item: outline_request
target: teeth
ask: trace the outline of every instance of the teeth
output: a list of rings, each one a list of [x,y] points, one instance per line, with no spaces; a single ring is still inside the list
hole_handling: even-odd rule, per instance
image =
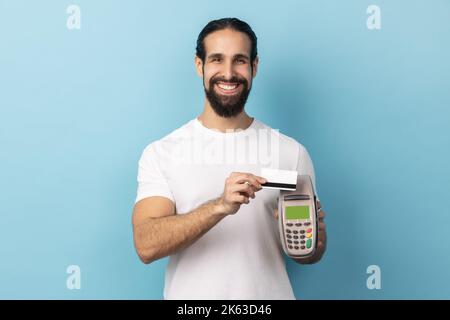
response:
[[[236,88],[237,86],[237,84],[231,85],[227,85],[219,83],[218,85],[221,89],[228,90],[232,90]]]

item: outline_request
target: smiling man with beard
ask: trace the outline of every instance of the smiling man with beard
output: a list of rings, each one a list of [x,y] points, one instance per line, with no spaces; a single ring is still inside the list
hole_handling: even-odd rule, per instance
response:
[[[138,187],[133,214],[133,231],[135,248],[141,260],[146,264],[166,256],[170,257],[166,272],[164,294],[164,299],[295,299],[287,273],[277,225],[277,190],[261,189],[265,179],[259,175],[261,168],[268,167],[296,171],[300,174],[310,175],[315,189],[315,174],[311,158],[302,144],[248,115],[244,108],[258,69],[257,40],[256,35],[247,23],[235,18],[226,18],[209,22],[198,35],[195,60],[196,71],[203,81],[205,96],[203,112],[198,116],[159,140],[150,143],[144,150],[139,161],[138,174]],[[222,155],[224,143],[250,146],[244,152],[261,149],[270,150],[270,163],[258,157],[256,162],[246,159],[240,162],[225,162],[226,152],[222,163],[203,157],[202,150],[210,150],[214,154]],[[295,260],[301,264],[315,263],[321,259],[326,249],[325,212],[319,211],[319,239],[316,254],[307,260]],[[201,161],[181,161],[178,150],[191,153]],[[193,140],[198,148],[193,148]],[[267,136],[262,139],[261,132]]]

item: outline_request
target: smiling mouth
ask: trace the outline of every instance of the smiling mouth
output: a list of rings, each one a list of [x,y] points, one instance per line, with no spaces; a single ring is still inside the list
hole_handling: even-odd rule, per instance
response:
[[[234,83],[222,82],[218,82],[215,84],[219,89],[219,91],[225,94],[232,94],[237,92],[241,85],[240,83]]]

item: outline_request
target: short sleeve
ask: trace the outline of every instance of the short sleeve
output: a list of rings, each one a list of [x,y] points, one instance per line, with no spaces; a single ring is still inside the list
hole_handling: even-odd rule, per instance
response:
[[[162,173],[158,161],[158,156],[154,149],[153,145],[149,145],[143,152],[139,160],[137,180],[138,183],[137,192],[135,203],[147,197],[154,196],[162,196],[167,198],[174,202],[174,198],[167,182],[167,180]]]
[[[315,195],[316,193],[317,200],[320,200],[317,191],[316,183],[314,166],[311,158],[307,150],[303,145],[299,143],[298,146],[299,146],[298,155],[297,170],[299,175],[309,175],[311,178],[313,184]]]

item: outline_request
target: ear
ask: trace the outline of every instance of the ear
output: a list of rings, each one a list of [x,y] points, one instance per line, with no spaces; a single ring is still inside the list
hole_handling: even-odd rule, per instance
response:
[[[203,63],[201,59],[197,56],[196,55],[194,61],[197,74],[202,78],[203,78]]]
[[[259,58],[260,57],[256,56],[254,61],[253,62],[253,73],[252,77],[255,78],[255,75],[256,77],[259,62]]]

